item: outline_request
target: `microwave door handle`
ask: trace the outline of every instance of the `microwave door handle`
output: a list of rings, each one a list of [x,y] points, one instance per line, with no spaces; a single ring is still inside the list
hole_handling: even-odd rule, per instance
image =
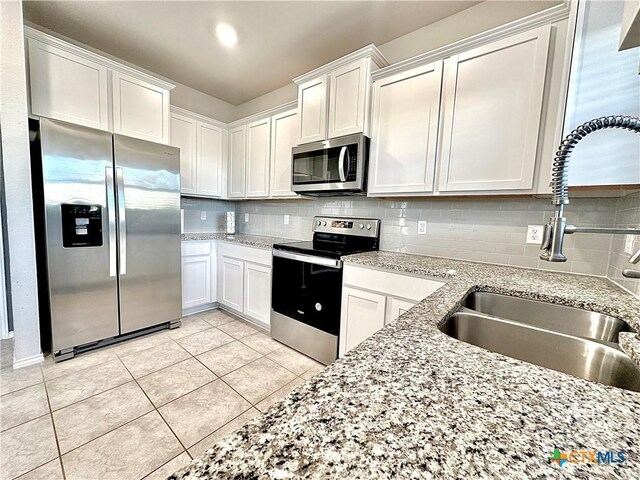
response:
[[[345,158],[347,155],[348,151],[347,146],[343,146],[340,151],[338,169],[339,167],[339,174],[341,182],[346,182],[345,168],[344,167]]]

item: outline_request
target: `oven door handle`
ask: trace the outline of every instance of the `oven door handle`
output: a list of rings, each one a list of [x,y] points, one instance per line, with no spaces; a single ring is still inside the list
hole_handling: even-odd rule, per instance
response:
[[[273,256],[302,262],[307,263],[338,269],[342,268],[342,261],[328,258],[307,255],[294,253],[286,251],[278,250],[273,250]]]
[[[348,160],[348,150],[347,146],[343,146],[340,152],[338,165],[339,171],[340,181],[342,182],[346,182],[345,165],[345,156]]]

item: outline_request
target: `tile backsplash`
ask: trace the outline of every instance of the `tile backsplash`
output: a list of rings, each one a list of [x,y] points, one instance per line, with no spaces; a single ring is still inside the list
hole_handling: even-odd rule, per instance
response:
[[[612,241],[608,272],[607,276],[633,293],[640,296],[640,279],[629,279],[622,276],[622,270],[628,268],[640,270],[640,263],[633,265],[629,263],[630,254],[625,252],[626,235],[615,235]],[[615,226],[640,228],[640,192],[620,198],[618,201],[615,216]],[[635,253],[640,247],[640,236],[636,235],[632,237],[632,252]]]
[[[565,253],[569,259],[566,263],[552,263],[539,260],[539,246],[525,243],[528,225],[543,225],[553,213],[553,207],[547,199],[490,199],[468,198],[375,199],[354,197],[276,202],[240,202],[237,206],[237,230],[242,233],[302,239],[311,239],[313,215],[338,215],[380,218],[382,222],[381,233],[381,249],[537,268],[588,274],[607,275],[611,241],[611,235],[578,234],[565,237]],[[570,223],[583,226],[609,226],[613,224],[618,199],[573,199],[566,210]],[[417,224],[419,220],[427,221],[427,234],[417,235]],[[284,214],[289,215],[289,225],[284,224]],[[245,222],[245,213],[249,213],[249,221]]]
[[[224,214],[228,211],[235,211],[235,203],[222,200],[216,200],[203,198],[187,197],[181,197],[181,207],[184,212],[184,233],[220,232],[224,230]],[[206,220],[201,220],[202,212],[205,212]]]
[[[374,199],[363,197],[352,197],[279,201],[229,201],[182,197],[185,233],[216,232],[224,230],[224,214],[228,211],[236,211],[236,232],[304,240],[312,238],[312,219],[317,215],[369,217],[382,219],[381,249],[570,272],[607,276],[634,293],[640,296],[640,281],[622,278],[622,269],[635,267],[628,263],[629,254],[624,252],[625,237],[620,235],[575,234],[565,236],[565,253],[568,258],[567,263],[552,263],[539,260],[540,251],[537,245],[526,244],[527,225],[543,225],[553,213],[553,207],[548,199],[506,198],[502,199],[458,198]],[[640,192],[619,198],[572,199],[565,211],[570,224],[582,226],[640,226]],[[418,236],[416,223],[420,220],[427,221],[427,234]],[[640,236],[635,236],[633,244],[634,251],[640,248]],[[284,222],[284,215],[290,216],[288,226]],[[202,211],[206,212],[206,220],[201,220]],[[245,223],[245,213],[250,221]]]

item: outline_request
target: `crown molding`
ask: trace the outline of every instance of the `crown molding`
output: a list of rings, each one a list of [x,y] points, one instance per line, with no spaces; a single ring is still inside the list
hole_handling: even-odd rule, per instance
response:
[[[94,52],[78,42],[74,43],[45,32],[25,23],[24,28],[24,34],[27,39],[34,39],[76,55],[114,70],[153,84],[167,90],[171,90],[176,87],[174,84],[145,72],[116,61]]]
[[[210,117],[205,116],[183,108],[172,105],[170,105],[170,113],[174,113],[180,115],[191,118],[195,120],[210,124],[217,126],[221,128],[227,128],[228,124]]]
[[[403,72],[409,69],[431,63],[492,42],[548,24],[563,20],[569,17],[573,0],[566,0],[561,4],[530,15],[464,39],[410,58],[372,72],[371,76],[373,81]]]
[[[236,120],[227,124],[227,126],[229,129],[233,128],[266,118],[289,110],[296,109],[298,102],[297,100],[294,100],[277,106],[240,119]]]
[[[362,48],[340,58],[297,77],[293,79],[294,83],[299,84],[328,73],[343,66],[363,58],[371,58],[374,63],[380,68],[387,67],[389,63],[380,51],[375,45],[371,44]]]

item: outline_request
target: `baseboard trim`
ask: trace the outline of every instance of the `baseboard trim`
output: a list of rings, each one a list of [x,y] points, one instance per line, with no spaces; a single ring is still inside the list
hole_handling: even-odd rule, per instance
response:
[[[13,367],[15,369],[23,368],[29,366],[37,364],[44,362],[44,355],[42,353],[28,357],[22,359],[17,361],[14,360]]]

